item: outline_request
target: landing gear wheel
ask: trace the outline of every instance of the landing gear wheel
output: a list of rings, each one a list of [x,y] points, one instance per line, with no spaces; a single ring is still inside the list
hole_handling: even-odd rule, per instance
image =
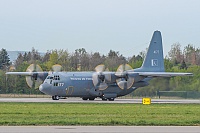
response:
[[[109,101],[114,101],[114,98],[108,98]]]
[[[102,98],[103,101],[107,101],[107,98]]]
[[[83,96],[82,100],[88,100],[88,98],[84,97]]]
[[[95,98],[89,98],[89,100],[93,101]]]
[[[52,100],[59,100],[59,96],[55,95],[56,96],[52,96]]]

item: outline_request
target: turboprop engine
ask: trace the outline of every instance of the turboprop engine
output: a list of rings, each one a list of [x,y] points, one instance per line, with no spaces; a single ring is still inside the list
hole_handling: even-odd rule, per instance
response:
[[[93,77],[93,83],[96,89],[101,91],[105,90],[108,86],[108,84],[115,83],[119,86],[119,88],[123,90],[125,89],[129,89],[133,86],[134,82],[141,80],[141,79],[138,73],[133,71],[132,67],[127,64],[123,64],[119,66],[116,72],[109,72],[105,70],[105,65],[98,65],[95,69],[96,72],[94,73],[92,79]]]
[[[36,64],[32,64],[26,69],[26,73],[27,72],[31,73],[27,76],[26,75],[26,79],[27,85],[31,88],[35,88],[35,89],[39,87],[50,73],[57,72],[61,71],[62,66],[61,66],[57,64],[52,66],[52,70],[54,71],[47,72],[43,72],[42,68],[38,65]]]

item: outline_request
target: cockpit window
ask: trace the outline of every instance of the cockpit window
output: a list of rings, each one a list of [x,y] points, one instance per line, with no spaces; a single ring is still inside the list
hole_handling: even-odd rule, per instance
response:
[[[48,75],[47,79],[53,79],[53,77],[49,76]]]
[[[60,80],[60,76],[58,75],[54,75],[54,80]]]
[[[48,76],[46,79],[59,80],[60,80],[60,76],[58,75],[53,75],[55,76],[51,75],[53,76]]]

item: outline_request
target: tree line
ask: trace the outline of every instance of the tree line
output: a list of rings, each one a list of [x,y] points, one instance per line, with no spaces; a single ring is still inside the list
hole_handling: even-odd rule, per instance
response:
[[[42,55],[36,50],[33,47],[32,50],[23,54],[20,53],[15,61],[11,63],[6,49],[1,49],[0,54],[0,93],[22,93],[26,94],[33,93],[39,93],[38,89],[29,89],[23,76],[15,76],[11,75],[7,76],[5,74],[6,71],[26,71],[27,67],[32,63],[39,64],[44,71],[51,71],[52,66],[55,64],[60,64],[62,67],[62,71],[93,71],[96,66],[100,64],[104,64],[110,71],[116,71],[119,65],[124,64],[128,64],[134,68],[140,67],[145,57],[146,51],[141,51],[138,55],[134,55],[131,57],[125,57],[117,51],[110,50],[108,54],[104,55],[98,52],[94,52],[89,53],[83,48],[77,49],[73,52],[70,53],[68,50],[62,50],[64,49],[56,50],[58,49],[48,51]],[[200,49],[190,44],[189,44],[181,50],[181,44],[176,43],[172,45],[168,55],[164,58],[165,66],[166,71],[171,72],[190,72],[194,73],[194,77],[184,77],[162,78],[156,78],[150,81],[150,85],[139,89],[133,92],[133,95],[140,96],[152,96],[156,95],[156,91],[161,90],[168,91],[172,90],[177,91],[200,91],[200,81],[199,83],[200,75]]]

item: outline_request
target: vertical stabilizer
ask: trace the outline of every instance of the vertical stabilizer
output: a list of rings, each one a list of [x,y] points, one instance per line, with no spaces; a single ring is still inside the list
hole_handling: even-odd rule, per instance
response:
[[[140,70],[150,72],[161,72],[165,71],[164,64],[163,52],[162,41],[161,32],[159,31],[155,31],[151,40],[147,53],[142,66],[140,69]]]

